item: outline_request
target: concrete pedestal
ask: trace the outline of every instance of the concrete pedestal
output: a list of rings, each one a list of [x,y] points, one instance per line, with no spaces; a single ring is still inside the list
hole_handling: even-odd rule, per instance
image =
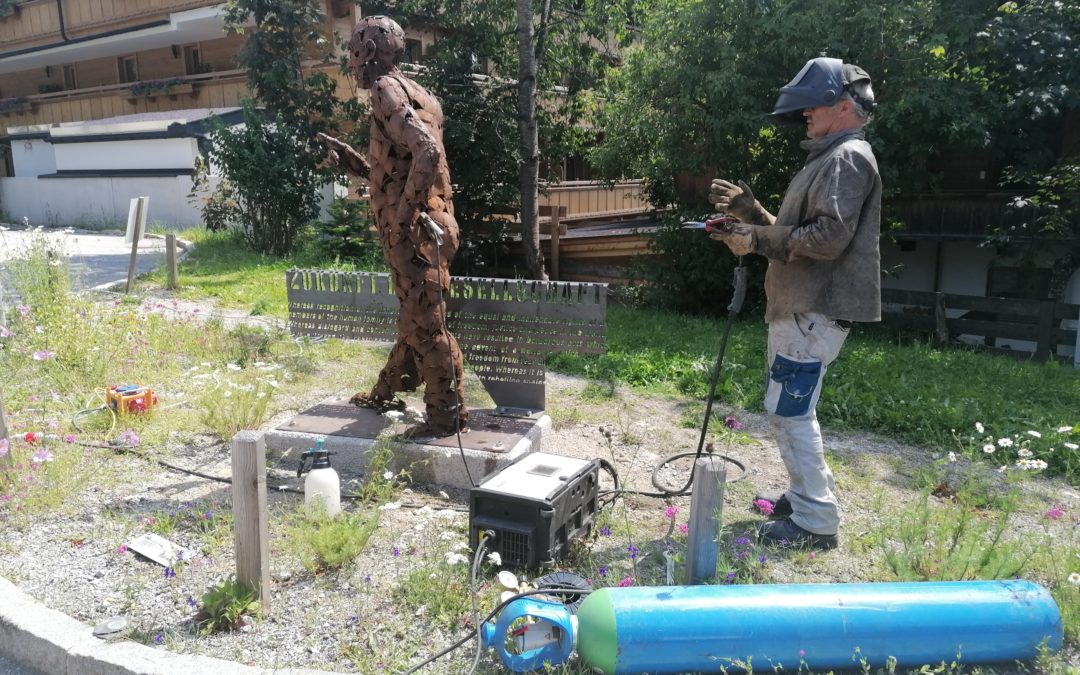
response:
[[[265,440],[269,460],[283,466],[298,466],[300,453],[314,446],[317,438],[325,438],[324,447],[332,453],[331,462],[344,481],[365,475],[375,444],[388,444],[394,453],[391,471],[407,470],[414,482],[467,489],[479,484],[488,476],[539,450],[542,432],[551,426],[551,417],[542,413],[534,417],[522,418],[497,415],[490,409],[470,410],[470,431],[460,434],[460,449],[458,434],[437,438],[410,435],[416,428],[400,423],[393,424],[373,410],[352,405],[344,398],[331,398],[303,412],[288,422],[266,433]]]

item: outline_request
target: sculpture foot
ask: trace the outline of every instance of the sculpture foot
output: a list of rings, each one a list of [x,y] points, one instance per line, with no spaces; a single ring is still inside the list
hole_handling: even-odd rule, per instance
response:
[[[406,403],[402,400],[398,398],[387,399],[373,396],[365,392],[360,392],[353,395],[349,400],[350,404],[360,407],[370,408],[381,414],[391,410],[405,411]]]

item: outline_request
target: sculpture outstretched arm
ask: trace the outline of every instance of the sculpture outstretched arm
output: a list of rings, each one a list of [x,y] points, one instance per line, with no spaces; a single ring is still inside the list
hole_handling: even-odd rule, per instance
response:
[[[336,138],[318,131],[317,137],[329,148],[328,161],[344,169],[354,175],[364,178],[370,177],[371,167],[365,156],[350,145]]]

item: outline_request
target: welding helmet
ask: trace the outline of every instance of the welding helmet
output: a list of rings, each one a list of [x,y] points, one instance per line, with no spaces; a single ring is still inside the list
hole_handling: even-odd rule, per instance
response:
[[[872,103],[859,98],[849,88],[851,84],[862,81],[870,81],[869,75],[860,67],[850,64],[845,64],[838,58],[820,57],[808,61],[795,77],[780,89],[780,93],[771,115],[781,121],[802,122],[802,110],[823,106],[830,106],[836,104],[846,89],[852,94],[858,104],[866,108]]]

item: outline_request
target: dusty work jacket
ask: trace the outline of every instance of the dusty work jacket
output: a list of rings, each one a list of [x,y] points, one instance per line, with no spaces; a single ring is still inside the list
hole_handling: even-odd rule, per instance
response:
[[[833,319],[864,322],[880,320],[880,253],[879,249],[881,182],[875,157],[860,128],[804,141],[801,146],[809,152],[808,161],[788,186],[774,225],[754,225],[754,251],[771,259],[765,281],[767,299],[766,322],[795,313],[817,312]]]

